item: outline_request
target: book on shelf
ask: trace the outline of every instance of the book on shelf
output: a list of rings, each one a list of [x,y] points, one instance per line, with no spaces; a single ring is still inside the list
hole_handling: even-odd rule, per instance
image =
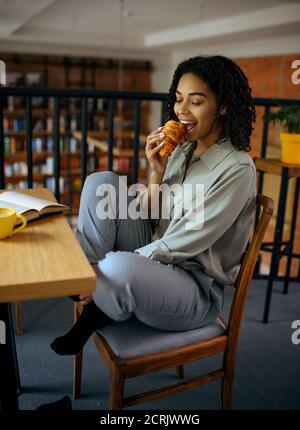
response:
[[[41,216],[57,213],[65,213],[69,212],[70,208],[68,206],[60,204],[56,202],[35,197],[20,192],[14,191],[5,191],[0,194],[0,208],[8,208],[16,211],[17,214],[21,214],[25,216],[28,222],[29,221],[42,217]]]

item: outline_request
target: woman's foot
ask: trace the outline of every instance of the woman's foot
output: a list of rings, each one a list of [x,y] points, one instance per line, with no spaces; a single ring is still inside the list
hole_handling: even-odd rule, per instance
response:
[[[94,331],[103,327],[113,321],[112,319],[99,309],[93,301],[83,307],[83,311],[74,325],[69,332],[68,332],[63,336],[57,338],[49,345],[58,355],[74,355],[81,351],[87,341]]]

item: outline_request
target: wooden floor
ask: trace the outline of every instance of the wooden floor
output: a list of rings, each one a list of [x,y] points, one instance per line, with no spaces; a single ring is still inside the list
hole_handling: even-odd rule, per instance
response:
[[[300,285],[291,284],[288,296],[281,294],[282,288],[280,284],[275,285],[270,315],[270,322],[266,325],[261,323],[265,291],[265,281],[253,281],[248,300],[241,332],[233,400],[234,409],[265,409],[269,410],[284,409],[300,409],[300,345],[294,345],[291,340],[292,330],[291,325],[293,320],[300,320]],[[66,332],[72,324],[72,302],[66,298],[24,303],[24,314],[25,332],[23,336],[16,336],[21,378],[24,392],[19,399],[21,409],[34,409],[42,403],[52,402],[67,394],[72,395],[72,357],[59,357],[50,349],[49,344],[55,337]],[[86,347],[83,375],[82,398],[73,402],[73,409],[108,409],[108,375],[93,344],[90,340]],[[220,409],[219,386],[218,381],[189,392],[182,393],[127,409],[170,410],[209,410]],[[146,390],[158,387],[165,382],[176,381],[175,372],[165,371],[153,375],[129,380],[125,388],[128,395],[134,395],[136,387],[144,386]],[[186,368],[186,377],[197,375],[217,364],[216,360],[192,364]],[[226,292],[225,309],[228,309],[231,292],[229,287]]]

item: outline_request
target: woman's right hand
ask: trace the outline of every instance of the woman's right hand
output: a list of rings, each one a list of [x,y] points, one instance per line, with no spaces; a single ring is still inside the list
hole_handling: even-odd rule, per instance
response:
[[[160,133],[163,127],[159,127],[159,128],[155,130],[150,134],[147,137],[146,145],[145,150],[146,156],[149,162],[152,172],[153,173],[159,175],[163,175],[165,171],[168,159],[167,157],[160,157],[159,152],[162,147],[163,146],[161,142],[165,137],[164,133]]]

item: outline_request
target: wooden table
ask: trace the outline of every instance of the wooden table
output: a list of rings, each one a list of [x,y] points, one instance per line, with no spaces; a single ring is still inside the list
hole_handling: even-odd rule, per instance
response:
[[[283,163],[281,160],[269,158],[255,158],[256,167],[260,175],[269,174],[280,176],[281,180],[279,198],[273,242],[262,242],[261,250],[272,253],[272,255],[269,275],[259,275],[254,277],[258,278],[267,277],[267,285],[263,319],[264,324],[268,322],[273,285],[274,280],[281,280],[278,274],[280,259],[285,256],[287,260],[286,272],[283,278],[284,282],[284,293],[287,294],[288,290],[289,280],[295,280],[290,277],[291,262],[292,258],[300,259],[300,254],[293,252],[299,200],[300,180],[300,165]],[[283,235],[288,186],[289,178],[296,178],[295,193],[293,199],[292,216],[289,236],[288,240],[283,241]],[[258,193],[262,193],[262,181],[260,179]],[[300,281],[300,269],[296,280]]]
[[[95,290],[96,282],[95,274],[73,233],[64,215],[60,214],[52,214],[29,223],[23,231],[9,238],[0,241],[0,319],[6,323],[6,345],[0,345],[0,379],[1,383],[0,398],[0,409],[7,410],[18,410],[17,391],[16,368],[14,364],[14,331],[11,326],[11,322],[9,302],[75,295],[82,293],[91,293]],[[45,199],[56,201],[51,190],[38,188],[27,190],[22,190],[22,192]]]

